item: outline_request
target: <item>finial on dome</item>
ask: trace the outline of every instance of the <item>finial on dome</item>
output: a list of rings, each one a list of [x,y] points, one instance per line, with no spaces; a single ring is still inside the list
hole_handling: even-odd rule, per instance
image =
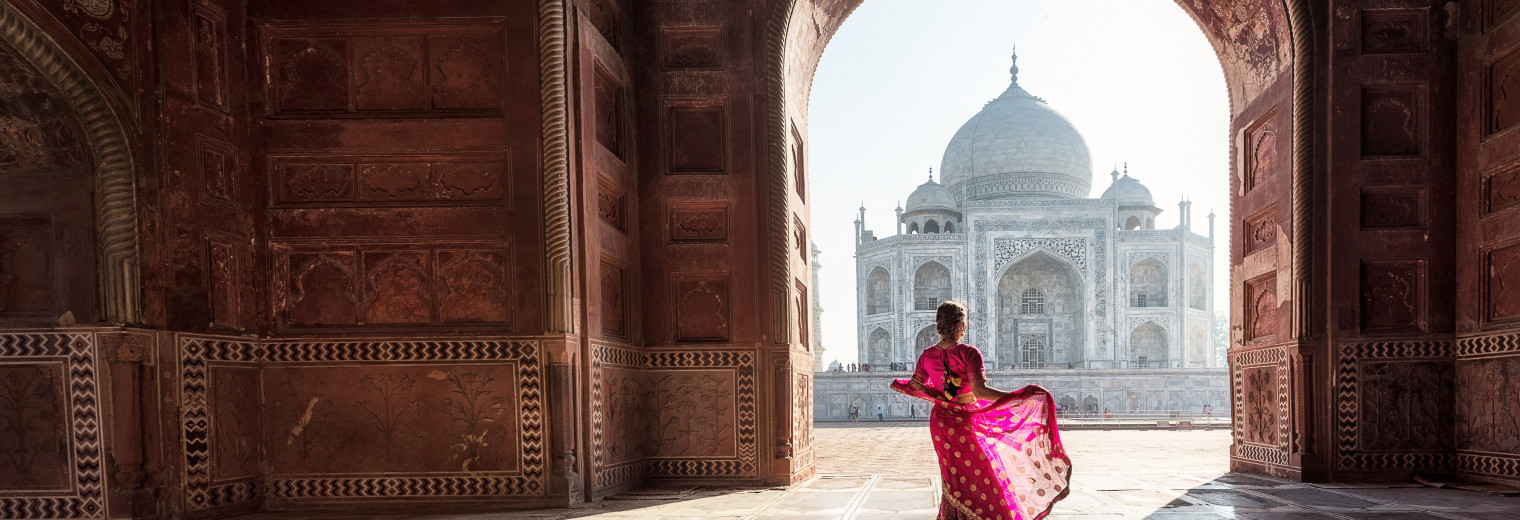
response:
[[[1124,162],[1124,168],[1123,173],[1125,177],[1128,177],[1128,171],[1127,162],[1128,161]]]
[[[1017,59],[1016,48],[1016,44],[1011,51],[1011,65],[1009,70],[1010,74],[1010,81],[1013,83],[1017,83],[1017,78],[1019,70],[1016,63]]]

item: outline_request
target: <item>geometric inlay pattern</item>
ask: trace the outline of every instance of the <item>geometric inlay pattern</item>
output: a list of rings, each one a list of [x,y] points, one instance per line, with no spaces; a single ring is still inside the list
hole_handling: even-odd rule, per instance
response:
[[[67,407],[68,449],[72,456],[69,489],[50,492],[0,493],[0,518],[106,518],[107,483],[104,474],[103,445],[98,374],[98,340],[94,333],[29,332],[0,334],[0,364],[15,358],[25,358],[29,361],[60,361],[67,367],[65,392]]]
[[[1451,363],[1455,345],[1449,341],[1392,341],[1367,343],[1346,343],[1340,345],[1335,377],[1336,390],[1335,425],[1336,431],[1337,467],[1342,470],[1380,470],[1403,469],[1438,470],[1449,467],[1451,461],[1449,454],[1428,452],[1378,453],[1359,453],[1364,418],[1361,411],[1362,396],[1363,362],[1376,361]]]

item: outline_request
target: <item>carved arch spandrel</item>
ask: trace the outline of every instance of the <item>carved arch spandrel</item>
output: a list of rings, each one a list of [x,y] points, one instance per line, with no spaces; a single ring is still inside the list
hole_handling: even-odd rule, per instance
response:
[[[98,291],[102,322],[141,323],[140,258],[137,215],[136,178],[132,155],[123,125],[98,86],[58,45],[9,3],[0,3],[0,43],[10,47],[54,85],[79,119],[95,161],[95,194],[96,234],[100,279]]]

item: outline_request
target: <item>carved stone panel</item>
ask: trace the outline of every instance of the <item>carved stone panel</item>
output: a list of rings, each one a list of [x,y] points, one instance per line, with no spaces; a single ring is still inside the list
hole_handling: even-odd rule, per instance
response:
[[[1274,110],[1262,116],[1248,127],[1244,133],[1244,142],[1241,148],[1244,164],[1242,183],[1245,192],[1249,192],[1275,174],[1279,164],[1279,132],[1275,109]]]
[[[1424,52],[1429,38],[1429,9],[1362,9],[1361,14],[1361,54],[1410,54]]]
[[[273,41],[270,50],[272,54],[269,62],[272,69],[268,75],[271,79],[272,105],[277,112],[292,112],[345,111],[349,110],[349,40],[340,38],[281,38]]]
[[[1483,191],[1484,207],[1485,213],[1493,213],[1503,211],[1520,205],[1520,163],[1506,167],[1487,177],[1484,181]]]
[[[722,106],[700,106],[678,105],[668,108],[667,115],[666,155],[669,173],[714,174],[725,173],[727,168],[726,112]]]
[[[203,185],[204,201],[212,203],[232,207],[235,201],[235,194],[238,184],[236,150],[232,145],[204,136],[198,135],[196,152]]]
[[[674,243],[687,242],[709,242],[720,243],[728,241],[728,206],[724,203],[670,203],[669,218],[670,241]]]
[[[793,248],[804,264],[808,262],[809,251],[810,249],[806,226],[799,216],[794,215],[793,224]]]
[[[323,367],[278,366],[265,369],[264,399],[269,426],[266,445],[274,474],[422,472],[512,472],[521,465],[513,432],[517,431],[515,366],[509,365],[458,365]],[[344,446],[366,446],[364,450],[346,450]]]
[[[241,293],[244,287],[243,283],[244,255],[238,241],[234,237],[218,234],[208,236],[206,241],[207,291],[212,325],[236,329],[243,328]]]
[[[1425,109],[1423,87],[1416,85],[1371,85],[1363,87],[1361,105],[1361,146],[1363,157],[1388,157],[1421,155],[1424,144]]]
[[[1361,323],[1363,332],[1420,332],[1424,330],[1425,320],[1425,264],[1423,260],[1363,260],[1361,267]]]
[[[272,114],[295,117],[320,116],[324,113],[426,112],[435,114],[459,111],[499,110],[500,104],[498,89],[504,56],[500,24],[493,22],[462,24],[414,22],[380,27],[369,25],[326,26],[278,25],[265,26],[264,33]]]
[[[0,364],[0,423],[7,426],[0,429],[0,489],[11,491],[65,490],[70,487],[69,418],[66,405],[64,365],[57,362],[28,362],[15,364]]]
[[[1399,188],[1364,188],[1361,193],[1360,210],[1361,227],[1368,230],[1391,229],[1420,229],[1426,227],[1426,215],[1425,192],[1423,188],[1415,187],[1403,187]]]
[[[1485,129],[1487,133],[1492,134],[1507,130],[1520,123],[1520,47],[1514,47],[1509,52],[1494,59],[1486,68],[1484,92],[1486,119]]]
[[[397,111],[420,110],[427,107],[427,94],[423,74],[426,65],[423,59],[423,38],[419,36],[403,36],[380,38],[357,38],[353,40],[355,66],[355,109],[362,111]]]
[[[322,206],[337,205],[354,205],[377,202],[429,205],[454,205],[465,201],[487,203],[506,204],[510,196],[508,189],[509,167],[505,153],[454,153],[433,155],[359,156],[335,154],[311,155],[273,155],[269,159],[272,192],[278,205]]]
[[[611,262],[604,257],[600,265],[600,288],[601,292],[600,319],[601,330],[604,335],[614,338],[628,338],[628,302],[631,296],[628,292],[628,285],[624,268],[619,264]]]
[[[286,259],[287,284],[276,291],[278,304],[283,311],[284,323],[294,326],[328,326],[355,325],[359,323],[359,277],[357,252],[343,251],[289,253]]]
[[[1358,426],[1360,450],[1435,450],[1453,448],[1453,398],[1454,372],[1450,362],[1407,362],[1387,361],[1360,364],[1359,384],[1361,417]]]
[[[230,98],[227,73],[228,61],[227,49],[226,16],[222,10],[207,1],[192,2],[191,34],[194,57],[192,70],[196,98],[204,105],[223,112],[227,112],[227,105]]]
[[[624,89],[611,74],[595,66],[593,82],[593,101],[594,135],[597,143],[617,157],[623,157],[624,125],[622,114],[624,109],[623,103]]]
[[[1487,320],[1496,321],[1520,318],[1520,243],[1497,247],[1486,251],[1484,262],[1485,267],[1484,274],[1486,289],[1484,306],[1486,310],[1484,314]]]
[[[51,312],[56,307],[57,297],[55,293],[54,262],[55,249],[52,218],[42,215],[0,215],[0,315],[19,315]]]
[[[421,326],[450,324],[511,325],[510,254],[501,244],[471,244],[459,243],[394,245],[363,243],[347,243],[327,245],[293,245],[278,242],[274,246],[276,281],[272,291],[278,323],[282,328],[340,328],[361,325]]]
[[[1276,244],[1279,229],[1277,222],[1277,211],[1275,205],[1245,219],[1242,225],[1243,239],[1243,250],[1246,255]]]
[[[438,251],[438,277],[440,285],[442,323],[499,323],[508,321],[511,313],[509,259],[504,251],[487,249],[444,249]]]
[[[648,376],[645,398],[651,405],[650,415],[646,423],[647,444],[651,447],[650,457],[736,457],[738,421],[735,399],[737,391],[734,373],[729,370],[682,370],[663,372],[651,372]]]
[[[676,322],[677,341],[726,341],[731,337],[729,285],[727,277],[678,277],[674,281],[676,312],[672,314]]]
[[[1489,453],[1520,453],[1520,356],[1505,356],[1493,358],[1470,360],[1458,360],[1456,364],[1456,441],[1458,449]]]
[[[431,255],[425,251],[372,251],[363,253],[365,279],[364,315],[366,324],[424,324],[436,322],[434,315],[436,292]]]
[[[1278,334],[1278,320],[1277,316],[1278,304],[1276,277],[1275,273],[1246,282],[1245,332],[1247,341],[1252,341],[1273,338]]]
[[[1244,442],[1275,447],[1279,445],[1279,366],[1261,366],[1242,370],[1244,409],[1239,412],[1245,423],[1242,434]]]
[[[662,63],[666,70],[721,70],[725,67],[726,55],[725,35],[722,26],[698,25],[696,26],[667,26],[661,28],[660,40]]]
[[[796,291],[794,296],[795,318],[795,326],[798,333],[798,341],[805,349],[810,349],[812,334],[810,330],[810,324],[813,317],[809,310],[808,287],[800,279],[794,281]]]
[[[209,390],[211,400],[208,406],[212,423],[210,427],[210,448],[213,473],[211,481],[216,482],[254,477],[260,474],[261,453],[259,395],[259,376],[257,366],[215,366],[209,369],[211,382]]]
[[[482,110],[499,108],[501,104],[498,92],[499,76],[502,65],[499,59],[499,37],[480,35],[444,35],[427,37],[430,51],[432,108],[439,110]]]
[[[628,206],[626,192],[604,179],[599,183],[597,195],[597,215],[601,221],[620,233],[627,234],[627,218],[626,213]]]

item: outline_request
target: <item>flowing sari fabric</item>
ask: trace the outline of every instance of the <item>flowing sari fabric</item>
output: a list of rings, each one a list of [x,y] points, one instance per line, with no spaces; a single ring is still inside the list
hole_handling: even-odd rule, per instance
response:
[[[1045,517],[1056,502],[1067,495],[1072,466],[1058,436],[1054,398],[1043,388],[1032,384],[995,401],[979,400],[964,405],[945,399],[944,386],[947,375],[963,380],[957,387],[984,380],[980,352],[970,345],[961,344],[946,350],[931,346],[921,355],[912,380],[896,380],[890,387],[899,392],[934,403],[930,418],[930,427],[944,485],[938,519],[1009,520],[1035,520]]]

